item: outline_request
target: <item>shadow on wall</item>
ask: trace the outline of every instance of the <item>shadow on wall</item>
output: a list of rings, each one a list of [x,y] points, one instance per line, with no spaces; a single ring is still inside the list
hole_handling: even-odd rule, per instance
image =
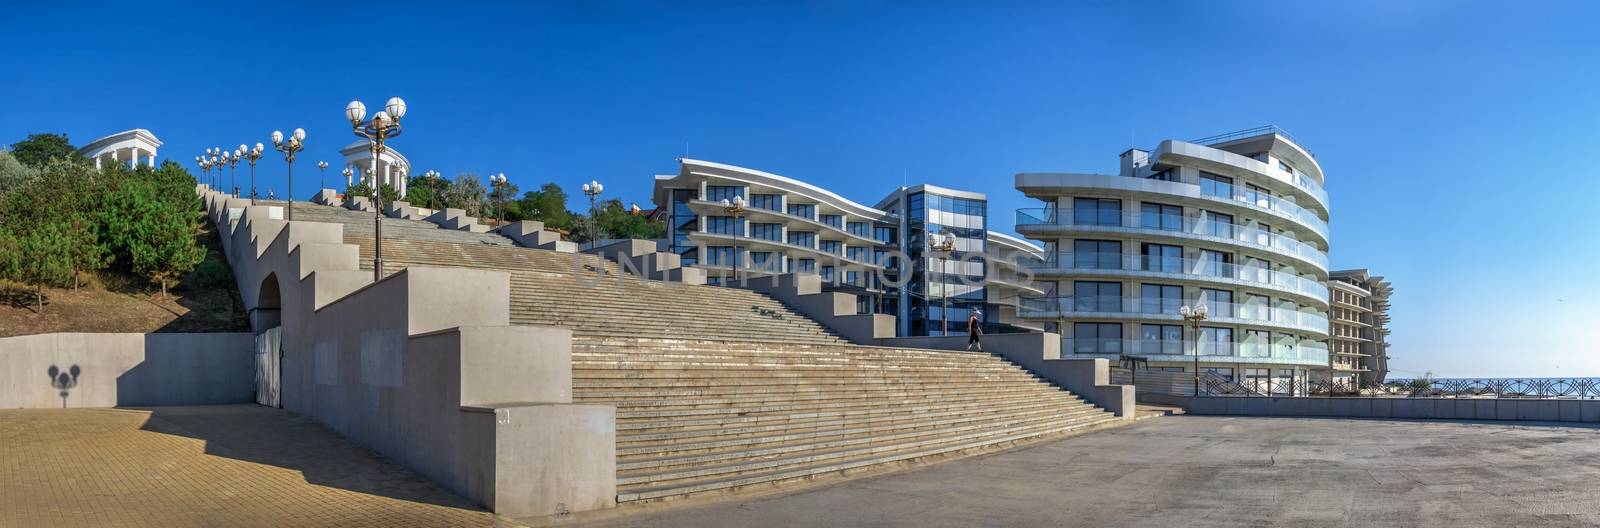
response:
[[[293,470],[301,473],[307,483],[412,502],[475,511],[482,509],[413,472],[344,438],[311,418],[291,412],[253,405],[229,405],[197,407],[153,407],[142,430],[203,440],[206,454]]]
[[[47,371],[50,381],[52,387],[57,390],[62,402],[62,408],[67,408],[67,403],[71,390],[77,386],[82,370],[78,365],[75,364],[64,370],[55,365],[50,366]]]
[[[253,402],[255,397],[254,354],[247,334],[144,334],[143,360],[122,372],[116,379],[116,406],[204,405],[246,403]]]

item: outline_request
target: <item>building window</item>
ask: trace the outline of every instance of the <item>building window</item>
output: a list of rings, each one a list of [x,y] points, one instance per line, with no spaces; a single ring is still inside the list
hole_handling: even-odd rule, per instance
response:
[[[745,188],[742,186],[718,186],[708,185],[706,188],[707,200],[713,202],[719,202],[724,199],[732,201],[736,197],[743,197]]]
[[[1233,378],[1234,369],[1227,367],[1203,367],[1201,370],[1206,373],[1213,374],[1227,381],[1233,381],[1234,377]]]
[[[1252,184],[1246,184],[1246,189],[1244,193],[1245,199],[1249,202],[1253,203],[1260,207],[1266,208],[1270,207],[1271,192],[1266,189]]]
[[[843,246],[841,241],[833,240],[824,240],[820,242],[819,249],[823,252],[837,255],[841,255]]]
[[[1232,254],[1208,250],[1202,250],[1200,256],[1202,267],[1202,273],[1213,276],[1222,277],[1230,277],[1234,276],[1234,270],[1232,264]]]
[[[794,272],[814,272],[816,268],[815,259],[809,258],[790,258],[789,271]]]
[[[708,233],[732,235],[735,234],[736,224],[734,217],[726,216],[706,216],[706,232]]]
[[[1081,312],[1122,312],[1122,284],[1117,282],[1078,281],[1074,282],[1074,310]]]
[[[1202,288],[1201,293],[1202,299],[1207,306],[1211,316],[1222,318],[1230,318],[1235,317],[1232,291]]]
[[[867,247],[851,246],[846,249],[846,255],[848,259],[860,262],[867,262]]]
[[[766,270],[767,265],[776,265],[777,260],[773,258],[774,253],[770,252],[750,252],[748,255],[751,267],[756,269]],[[775,268],[769,271],[779,271]]]
[[[888,249],[874,248],[872,251],[872,258],[871,263],[881,265],[889,265],[885,262],[888,258]]]
[[[1142,252],[1145,270],[1169,273],[1182,273],[1183,269],[1182,262],[1182,246],[1147,243],[1143,245]]]
[[[1153,203],[1141,203],[1141,227],[1149,229],[1157,229],[1175,231],[1179,231],[1183,229],[1182,207],[1177,206]]]
[[[779,241],[783,239],[782,232],[782,224],[774,223],[750,223],[750,237],[755,239],[775,241]]]
[[[819,216],[819,221],[824,224],[841,230],[844,228],[842,215],[832,214],[823,214]]]
[[[1229,356],[1233,355],[1233,336],[1231,328],[1200,326],[1199,346],[1200,354],[1205,355],[1224,355]]]
[[[1185,353],[1183,349],[1183,325],[1143,324],[1140,327],[1140,348],[1139,353],[1152,354],[1180,355]]]
[[[1079,354],[1122,354],[1122,325],[1118,323],[1081,323],[1074,323],[1073,330],[1073,352]]]
[[[705,256],[706,264],[716,266],[733,266],[736,261],[736,248],[729,246],[707,246]]]
[[[1141,284],[1141,294],[1140,309],[1143,313],[1177,314],[1182,303],[1182,287],[1175,285],[1149,284]]]
[[[865,238],[869,238],[871,235],[871,225],[865,222],[847,222],[847,232],[854,235]]]
[[[1083,240],[1074,240],[1074,267],[1081,269],[1121,269],[1122,253],[1120,241]]]
[[[1075,198],[1073,202],[1073,224],[1080,225],[1121,226],[1121,201],[1114,199],[1086,198]]]
[[[1286,172],[1293,174],[1294,170],[1290,165],[1283,161],[1279,159],[1278,164],[1280,169]]]
[[[760,209],[774,211],[781,211],[781,199],[780,195],[774,194],[756,194],[752,193],[750,200],[750,207]]]
[[[835,275],[835,267],[830,265],[831,266],[821,266],[819,273],[823,280],[832,281]]]
[[[1205,234],[1213,236],[1233,239],[1235,232],[1234,217],[1230,215],[1207,211],[1205,212],[1206,220],[1204,226]]]
[[[815,219],[815,204],[789,204],[787,207],[787,213],[790,215],[796,216],[808,219]]]
[[[1151,179],[1164,181],[1175,182],[1180,180],[1178,173],[1171,169],[1164,170],[1152,173],[1146,178]]]
[[[896,228],[892,227],[878,226],[879,227],[874,227],[873,236],[872,238],[881,242],[893,244],[896,239]]]
[[[816,232],[792,231],[787,234],[787,242],[792,245],[800,246],[814,249],[816,240]]]
[[[1233,180],[1230,178],[1201,171],[1200,178],[1201,191],[1202,195],[1220,197],[1233,199]]]

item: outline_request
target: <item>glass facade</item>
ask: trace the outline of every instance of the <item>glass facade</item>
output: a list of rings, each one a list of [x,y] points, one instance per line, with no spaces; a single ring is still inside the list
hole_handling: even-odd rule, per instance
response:
[[[906,330],[909,335],[961,335],[966,333],[967,319],[977,309],[982,309],[981,323],[991,328],[998,323],[998,312],[993,309],[986,309],[986,292],[987,204],[985,200],[959,198],[924,192],[906,194],[904,206],[906,221],[903,243],[911,263],[911,276],[907,282],[909,308],[906,315],[908,321]],[[957,241],[952,252],[935,254],[929,248],[930,234],[952,234]]]

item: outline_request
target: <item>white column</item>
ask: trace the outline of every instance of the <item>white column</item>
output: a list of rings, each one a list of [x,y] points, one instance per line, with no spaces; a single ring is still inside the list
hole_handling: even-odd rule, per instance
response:
[[[153,148],[151,154],[148,159],[148,166],[155,169],[155,162],[157,154],[155,149]]]
[[[98,156],[98,155],[94,158],[96,170],[100,170],[102,167],[102,160],[103,156]]]
[[[388,164],[384,164],[383,179],[383,184],[393,185],[391,173],[391,166]]]
[[[129,169],[137,169],[138,164],[139,160],[139,154],[137,148],[130,148],[130,160]]]

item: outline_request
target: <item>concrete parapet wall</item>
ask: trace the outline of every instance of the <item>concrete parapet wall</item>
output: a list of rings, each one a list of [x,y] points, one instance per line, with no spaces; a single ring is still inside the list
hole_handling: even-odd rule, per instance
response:
[[[880,339],[895,337],[895,316],[883,314],[857,314],[855,295],[845,293],[822,291],[822,280],[819,275],[804,273],[790,273],[750,279],[740,286],[772,296],[799,312],[809,317],[853,343],[860,344],[877,344]]]
[[[505,225],[497,229],[500,234],[511,239],[519,245],[531,248],[551,250],[561,252],[572,253],[577,251],[577,245],[573,242],[561,240],[559,233],[545,230],[543,222],[523,220]]]
[[[1499,398],[1404,398],[1382,397],[1231,397],[1203,396],[1196,398],[1185,398],[1183,405],[1187,413],[1207,415],[1325,417],[1530,421],[1600,423],[1600,400]]]
[[[542,516],[611,506],[615,503],[615,407],[572,404],[570,334],[567,329],[509,326],[509,273],[478,269],[409,267],[378,282],[358,267],[356,246],[343,244],[343,225],[277,219],[264,207],[250,205],[231,213],[232,201],[208,197],[211,218],[222,219],[224,244],[252,320],[282,327],[283,352],[281,399],[284,408],[307,415],[461,495],[508,517]]]
[[[248,333],[57,333],[0,338],[0,408],[48,408],[232,404],[253,402],[255,391],[253,337]]]
[[[583,250],[583,253],[594,254],[619,263],[624,269],[649,279],[697,285],[704,285],[706,281],[705,269],[686,267],[681,265],[681,256],[675,253],[659,251],[657,243],[653,240],[625,239]]]
[[[1062,358],[1060,352],[1061,339],[1054,333],[1031,332],[1021,333],[987,334],[982,337],[985,350],[1019,365],[1034,374],[1081,397],[1090,403],[1108,410],[1120,417],[1131,418],[1135,410],[1135,388],[1131,385],[1117,385],[1110,382],[1109,360],[1093,358]],[[880,339],[877,343],[883,346],[945,350],[966,350],[968,340],[967,336],[933,336],[929,337],[900,337]]]

